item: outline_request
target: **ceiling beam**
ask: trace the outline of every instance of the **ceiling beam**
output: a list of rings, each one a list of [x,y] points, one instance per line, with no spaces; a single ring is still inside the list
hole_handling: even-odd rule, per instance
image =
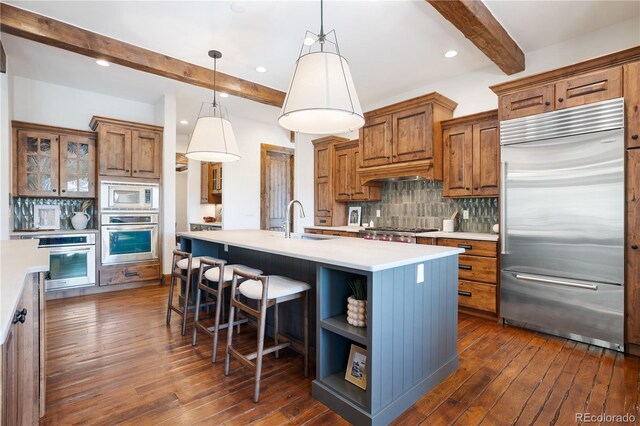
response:
[[[502,70],[508,76],[525,70],[525,54],[483,3],[479,0],[426,0],[446,19],[450,22],[459,30]]]
[[[112,63],[197,86],[213,89],[213,70],[155,52],[105,36],[41,15],[0,2],[0,28],[2,32],[97,59],[104,59]],[[284,103],[285,93],[278,90],[226,74],[217,72],[217,87],[219,91],[265,104],[280,107]]]

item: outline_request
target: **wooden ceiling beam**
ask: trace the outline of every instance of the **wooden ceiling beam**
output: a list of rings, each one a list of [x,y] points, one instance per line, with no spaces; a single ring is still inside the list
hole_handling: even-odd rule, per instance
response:
[[[213,70],[155,52],[118,40],[105,36],[38,14],[0,2],[0,28],[2,32],[97,59],[104,59],[112,63],[197,86],[213,89]],[[278,90],[226,74],[217,72],[217,87],[219,91],[265,104],[280,107],[284,103],[285,93]]]
[[[430,4],[446,19],[465,35],[469,40],[498,66],[508,76],[525,70],[525,54],[483,3],[479,0],[425,0]]]

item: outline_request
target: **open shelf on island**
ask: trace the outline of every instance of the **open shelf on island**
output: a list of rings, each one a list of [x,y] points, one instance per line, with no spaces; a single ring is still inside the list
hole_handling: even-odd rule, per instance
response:
[[[366,391],[345,380],[345,372],[344,370],[325,377],[320,380],[323,384],[339,394],[363,410],[368,411],[367,404]]]
[[[347,338],[363,346],[367,346],[367,327],[356,327],[348,324],[346,314],[331,317],[321,321],[321,327],[335,333]]]

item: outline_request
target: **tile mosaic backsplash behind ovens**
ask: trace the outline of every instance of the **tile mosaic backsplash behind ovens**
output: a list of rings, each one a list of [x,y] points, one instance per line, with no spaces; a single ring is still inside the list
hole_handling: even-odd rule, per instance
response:
[[[66,198],[39,198],[13,197],[13,222],[14,230],[34,229],[34,205],[60,205],[60,229],[73,229],[71,222],[71,218],[75,212],[81,211],[81,206],[88,199]],[[94,200],[89,199],[90,204],[87,212],[91,218],[87,226],[88,229],[95,228],[94,207]]]
[[[456,231],[471,232],[491,232],[492,226],[498,222],[498,211],[499,207],[497,198],[461,198],[451,199],[442,197],[442,182],[436,181],[403,181],[399,182],[384,182],[382,188],[382,200],[377,202],[352,202],[348,206],[362,206],[362,223],[367,224],[371,221],[377,226],[436,228],[442,229],[442,220],[449,218],[457,209],[459,213],[456,222]],[[462,220],[462,210],[469,210],[469,220]],[[381,210],[381,217],[376,217],[376,210]]]

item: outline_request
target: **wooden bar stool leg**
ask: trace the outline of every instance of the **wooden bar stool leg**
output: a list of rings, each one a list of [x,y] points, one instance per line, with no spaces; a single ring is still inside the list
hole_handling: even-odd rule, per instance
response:
[[[212,363],[216,363],[217,359],[218,342],[219,332],[221,313],[223,303],[224,291],[223,282],[217,282],[218,287],[215,304],[215,314],[214,331],[213,344]],[[224,269],[221,268],[220,276],[223,277],[224,275]]]
[[[303,331],[304,337],[304,376],[308,378],[308,369],[309,347],[309,293],[307,290],[304,294],[303,304],[304,302],[304,333]]]
[[[276,303],[274,307],[274,338],[275,344],[277,347],[278,343],[279,323],[279,305]],[[275,358],[278,359],[279,357],[279,351],[275,351]]]
[[[231,358],[230,349],[232,345],[233,326],[228,326],[227,341],[225,356],[225,375],[229,376],[230,370],[230,356]],[[231,325],[235,314],[236,308],[233,303],[235,296],[237,281],[236,277],[233,278],[231,289],[231,298],[229,316],[229,322]]]
[[[195,306],[194,327],[193,334],[192,345],[195,346],[197,342],[197,338],[198,328],[196,325],[199,319],[201,296],[202,291],[199,286],[199,282],[196,288],[196,301]],[[206,295],[205,297],[205,303],[206,301]]]
[[[260,386],[262,363],[263,354],[264,346],[264,340],[266,321],[266,316],[268,304],[264,300],[259,302],[260,317],[258,323],[259,330],[258,331],[258,341],[256,363],[255,380],[254,401],[256,404],[259,400]]]
[[[191,272],[191,268],[187,269],[185,287],[184,303],[183,314],[182,329],[181,334],[183,337],[186,333],[187,319],[188,315],[189,297],[191,283],[191,279],[192,275]]]
[[[175,283],[175,275],[172,269],[172,273],[170,283],[169,297],[168,302],[167,315],[166,324],[170,324],[171,315],[172,309],[172,305],[173,295]],[[175,264],[174,267],[175,269]]]

